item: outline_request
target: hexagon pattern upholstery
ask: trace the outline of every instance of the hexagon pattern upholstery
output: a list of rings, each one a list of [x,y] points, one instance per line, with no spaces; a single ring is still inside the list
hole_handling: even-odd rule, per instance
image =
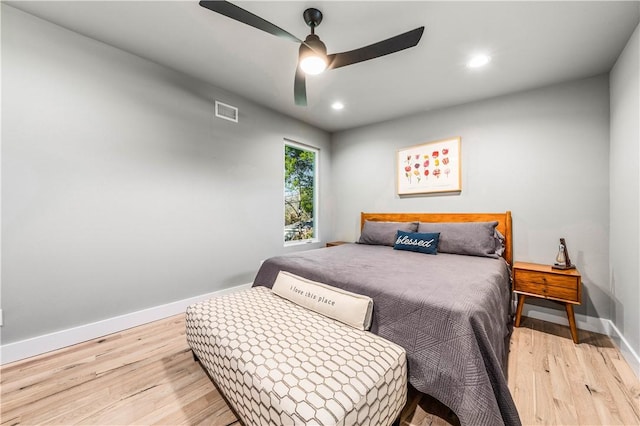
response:
[[[369,332],[355,329],[297,305],[272,293],[270,289],[260,286],[207,300],[190,306],[186,314],[186,334],[189,345],[245,425],[390,425],[399,415],[407,400],[407,372],[406,355],[403,348]]]

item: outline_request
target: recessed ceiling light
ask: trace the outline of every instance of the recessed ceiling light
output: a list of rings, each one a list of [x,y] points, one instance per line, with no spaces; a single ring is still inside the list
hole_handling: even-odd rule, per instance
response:
[[[492,59],[488,56],[483,54],[479,54],[474,56],[467,62],[467,66],[470,68],[478,68],[487,65],[490,61]]]
[[[337,110],[342,110],[344,108],[344,104],[338,100],[331,105],[332,109]]]

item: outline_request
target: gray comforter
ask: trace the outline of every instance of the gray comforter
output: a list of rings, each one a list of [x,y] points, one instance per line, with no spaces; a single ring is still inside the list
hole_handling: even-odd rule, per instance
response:
[[[372,332],[404,347],[407,352],[410,383],[417,389],[436,398],[454,411],[463,425],[520,425],[520,420],[505,379],[509,335],[510,299],[509,269],[505,260],[438,253],[434,255],[395,250],[391,247],[354,244],[347,244],[336,247],[313,250],[270,258],[263,263],[252,285],[271,287],[280,269],[297,275],[371,297],[374,301]]]

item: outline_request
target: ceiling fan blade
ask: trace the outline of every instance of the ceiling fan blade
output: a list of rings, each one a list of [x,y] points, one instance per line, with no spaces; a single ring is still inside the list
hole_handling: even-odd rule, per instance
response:
[[[424,26],[365,47],[346,52],[327,55],[329,64],[327,69],[337,68],[365,61],[393,53],[416,46],[420,40],[424,30]]]
[[[305,79],[305,74],[298,65],[296,72],[294,82],[294,96],[295,104],[299,106],[307,106],[306,86]]]
[[[303,41],[286,31],[258,16],[226,1],[220,0],[201,0],[199,5],[210,10],[221,14],[235,20],[258,29],[279,37],[288,39],[297,43],[303,43]]]

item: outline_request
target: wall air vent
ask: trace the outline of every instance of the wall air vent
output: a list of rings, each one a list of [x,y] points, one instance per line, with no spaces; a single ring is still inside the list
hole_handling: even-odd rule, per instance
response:
[[[232,106],[215,100],[215,115],[216,117],[235,122],[238,123],[238,108]]]

